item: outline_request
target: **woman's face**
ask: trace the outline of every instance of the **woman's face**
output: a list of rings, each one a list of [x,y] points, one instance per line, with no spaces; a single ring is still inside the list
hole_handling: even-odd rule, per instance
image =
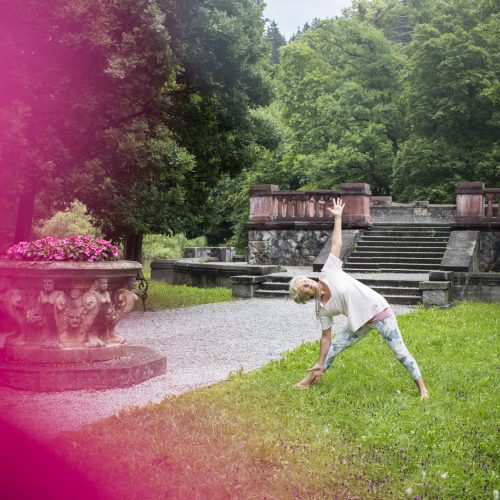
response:
[[[300,282],[299,287],[299,289],[305,294],[312,297],[316,294],[316,292],[318,284],[313,280],[309,278],[305,278]]]

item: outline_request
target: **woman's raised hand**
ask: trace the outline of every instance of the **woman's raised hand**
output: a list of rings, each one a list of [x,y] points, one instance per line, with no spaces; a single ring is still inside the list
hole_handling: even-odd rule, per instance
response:
[[[333,217],[342,216],[343,208],[344,210],[345,203],[343,203],[341,198],[336,198],[338,199],[333,199],[333,206],[332,208],[328,207],[327,210]]]

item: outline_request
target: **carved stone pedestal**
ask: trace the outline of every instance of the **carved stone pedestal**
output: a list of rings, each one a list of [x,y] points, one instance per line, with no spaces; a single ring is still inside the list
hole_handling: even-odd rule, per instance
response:
[[[0,332],[13,332],[6,338],[4,349],[0,349],[0,384],[21,389],[46,391],[55,390],[120,387],[134,384],[164,373],[166,368],[165,358],[156,354],[152,349],[127,346],[124,339],[116,331],[116,326],[133,308],[137,297],[131,290],[141,266],[138,262],[123,261],[95,263],[79,262],[35,262],[0,260]]]
[[[136,346],[124,346],[125,353],[122,357],[106,361],[69,363],[60,364],[31,362],[27,363],[7,361],[4,355],[4,349],[0,349],[0,385],[18,389],[41,392],[92,389],[105,389],[131,386],[145,381],[153,377],[164,374],[166,370],[166,358],[149,348]]]
[[[125,344],[115,344],[113,345],[108,345],[97,348],[86,347],[70,348],[41,348],[37,346],[16,346],[8,345],[4,350],[5,359],[8,361],[31,363],[54,363],[59,364],[88,362],[105,361],[118,358],[125,355]]]

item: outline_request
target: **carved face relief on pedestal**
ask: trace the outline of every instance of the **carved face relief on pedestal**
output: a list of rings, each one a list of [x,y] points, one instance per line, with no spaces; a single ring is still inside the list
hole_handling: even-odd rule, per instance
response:
[[[107,291],[108,290],[109,280],[106,278],[100,278],[95,281],[93,287],[96,291],[97,290],[102,293]]]
[[[129,280],[128,285],[128,290],[131,290],[135,288],[136,284],[136,279],[135,277],[131,277]]]
[[[81,313],[79,309],[75,307],[71,307],[73,308],[68,308],[66,312],[68,320],[68,324],[71,329],[78,329],[81,324],[82,318]]]
[[[43,280],[42,287],[44,292],[49,293],[55,290],[55,284],[53,279],[48,278]]]
[[[38,307],[33,307],[35,308],[29,308],[26,312],[26,317],[28,324],[38,327],[40,327],[44,326],[45,322],[44,317],[42,310]]]

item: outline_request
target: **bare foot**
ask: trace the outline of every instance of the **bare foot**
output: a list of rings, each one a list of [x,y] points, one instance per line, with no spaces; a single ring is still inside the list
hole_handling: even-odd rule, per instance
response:
[[[426,390],[424,391],[422,391],[420,395],[421,399],[429,399],[430,396],[428,391]]]

